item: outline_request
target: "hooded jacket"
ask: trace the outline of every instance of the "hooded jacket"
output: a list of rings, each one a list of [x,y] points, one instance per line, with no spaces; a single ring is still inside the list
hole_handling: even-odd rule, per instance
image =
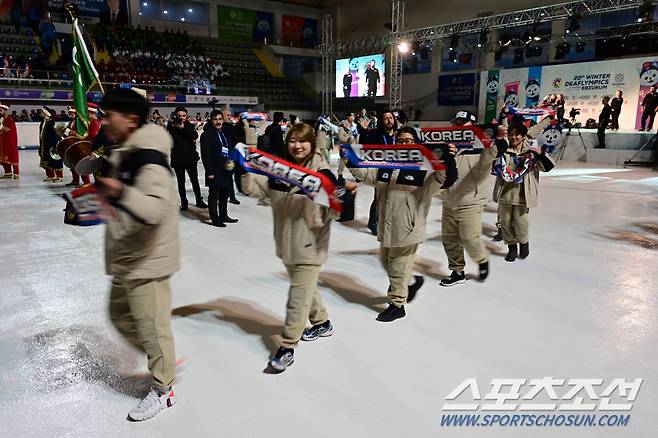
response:
[[[448,208],[457,209],[475,207],[482,207],[487,204],[494,180],[491,176],[492,165],[495,159],[497,152],[497,148],[494,142],[490,148],[486,148],[480,151],[468,150],[462,150],[458,152],[455,158],[459,179],[449,188],[442,193],[443,208]]]
[[[108,274],[130,280],[158,278],[171,275],[179,269],[180,261],[179,246],[177,192],[174,177],[169,169],[157,164],[146,164],[137,172],[133,186],[124,185],[122,196],[116,201],[115,218],[107,223],[105,238],[106,269]],[[108,159],[111,165],[109,176],[118,179],[122,163],[129,159],[132,154],[142,149],[154,149],[168,157],[173,143],[171,136],[161,126],[148,124],[139,128],[122,144],[113,149]]]
[[[538,196],[539,174],[540,171],[548,172],[554,167],[554,163],[549,156],[545,154],[540,154],[533,167],[524,175],[523,180],[525,203],[527,208],[537,207],[538,203]],[[499,175],[495,181],[493,192],[493,201],[498,202],[502,193],[505,184],[514,184],[503,180]],[[520,153],[527,152],[530,148],[529,142],[525,140],[521,148]],[[513,151],[508,149],[500,152],[509,157],[517,154]]]
[[[333,211],[312,201],[298,188],[270,178],[268,182],[266,191],[270,198],[273,215],[274,235],[276,247],[276,255],[283,260],[284,265],[321,265],[327,260],[331,223],[338,215]],[[242,176],[243,188],[249,195],[262,195],[261,186],[257,181],[262,175],[246,174]],[[330,172],[329,166],[320,153],[316,151],[309,161],[303,166],[311,170],[321,171],[325,173]]]
[[[377,229],[377,237],[383,247],[403,247],[421,243],[425,238],[427,216],[431,205],[433,195],[439,193],[444,186],[450,186],[457,178],[454,159],[450,159],[445,161],[451,171],[447,172],[443,170],[433,172],[396,169],[382,169],[348,168],[354,177],[368,185],[375,186],[377,193],[377,209],[379,217]]]

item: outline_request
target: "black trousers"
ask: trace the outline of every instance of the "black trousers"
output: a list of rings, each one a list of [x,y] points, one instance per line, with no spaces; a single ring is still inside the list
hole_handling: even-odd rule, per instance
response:
[[[368,223],[368,227],[370,228],[377,227],[378,221],[377,200],[377,193],[375,189],[374,197],[370,207]]]
[[[183,167],[175,167],[174,170],[176,175],[180,200],[183,205],[187,205],[186,188],[186,182],[185,173],[187,172],[191,181],[196,200],[197,203],[203,200],[198,179],[197,165],[196,164]]]
[[[647,130],[652,130],[653,124],[655,117],[655,111],[649,111],[645,110],[642,115],[641,122],[641,127],[644,131],[645,126]],[[646,122],[647,118],[649,118],[649,123],[647,127]]]
[[[600,148],[604,148],[606,147],[605,142],[605,126],[602,126],[598,128],[597,133],[598,141],[599,143],[597,147]]]
[[[230,188],[221,188],[209,187],[208,206],[210,217],[213,223],[222,222],[228,217],[227,209],[230,192]]]
[[[350,97],[351,93],[351,85],[349,86],[343,86],[343,89],[344,97]]]
[[[615,113],[617,112],[613,113],[612,112],[611,125],[611,129],[616,130],[620,129],[619,128],[619,124],[618,121],[620,113]]]

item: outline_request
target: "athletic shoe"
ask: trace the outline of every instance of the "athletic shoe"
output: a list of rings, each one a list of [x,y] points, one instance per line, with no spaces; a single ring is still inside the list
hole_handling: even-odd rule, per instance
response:
[[[208,208],[208,205],[202,200],[196,202],[196,206],[197,208],[206,209]]]
[[[520,259],[524,259],[528,257],[529,253],[529,243],[524,243],[526,244],[521,243],[523,244],[520,244],[519,257]]]
[[[389,307],[385,310],[383,312],[379,313],[376,319],[381,322],[391,322],[397,319],[402,318],[406,316],[406,312],[405,311],[404,306],[399,307],[389,304]]]
[[[220,221],[214,221],[210,224],[216,227],[226,227],[226,224]]]
[[[502,231],[501,229],[498,229],[497,235],[493,236],[492,240],[498,242],[503,240]]]
[[[187,211],[188,209],[188,202],[186,201],[184,202],[182,202],[180,206],[180,211]]]
[[[294,350],[289,348],[279,347],[279,348],[273,358],[270,360],[269,365],[277,371],[282,372],[286,370],[288,366],[292,365],[294,362]]]
[[[17,180],[20,179],[20,175],[18,174],[14,174],[13,177],[13,179]]]
[[[174,394],[173,389],[169,388],[163,392],[152,388],[146,397],[128,413],[128,419],[134,421],[142,421],[151,418],[156,415],[161,411],[172,406],[176,403],[176,398]]]
[[[11,179],[13,178],[13,174],[11,173],[8,173],[4,174],[4,175],[0,177],[0,179]]]
[[[517,257],[518,249],[518,245],[514,244],[515,245],[508,245],[508,253],[505,258],[506,261],[511,262],[515,261]]]
[[[421,288],[424,283],[424,277],[420,275],[414,275],[415,281],[413,284],[408,286],[408,290],[407,303],[409,303],[415,298],[417,291]]]
[[[225,223],[237,223],[238,221],[238,219],[231,218],[227,216],[227,217],[220,219]]]
[[[485,281],[489,274],[489,265],[488,261],[479,264],[479,279],[481,282]]]
[[[459,273],[455,271],[452,271],[451,276],[442,280],[441,279],[440,285],[445,287],[449,287],[454,285],[461,284],[465,283],[465,272]]]
[[[241,203],[238,199],[234,198],[230,199],[229,198],[229,203],[236,205],[240,205]]]
[[[328,320],[321,324],[314,325],[310,328],[305,329],[301,337],[301,340],[306,341],[313,341],[321,337],[330,337],[333,333],[333,327],[330,321]]]
[[[376,223],[374,224],[368,224],[368,229],[370,230],[371,234],[377,236],[377,229],[378,227]]]

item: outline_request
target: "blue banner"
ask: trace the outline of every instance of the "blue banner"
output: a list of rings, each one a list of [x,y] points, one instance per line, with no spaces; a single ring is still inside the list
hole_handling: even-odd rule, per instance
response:
[[[318,31],[317,33],[318,22],[316,19],[304,18],[304,22],[302,30],[302,47],[310,48],[314,48],[317,46],[318,38]]]
[[[525,105],[527,108],[534,107],[538,105],[541,98],[540,94],[541,84],[541,80],[542,66],[533,66],[528,68],[528,79],[525,85],[526,102]]]
[[[465,105],[475,105],[475,89],[476,73],[469,73],[467,74],[451,74],[439,76],[438,89],[438,105],[448,106]]]
[[[268,42],[272,42],[274,35],[274,14],[268,12],[264,12],[258,11],[256,14],[254,30],[254,41],[263,42],[266,38]]]

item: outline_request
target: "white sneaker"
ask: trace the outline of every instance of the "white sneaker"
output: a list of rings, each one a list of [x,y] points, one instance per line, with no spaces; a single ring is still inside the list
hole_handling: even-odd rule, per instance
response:
[[[172,407],[176,402],[176,398],[173,391],[171,388],[164,393],[161,393],[152,388],[144,399],[128,413],[128,419],[135,421],[142,421],[150,418],[158,414],[158,413],[166,408]]]

